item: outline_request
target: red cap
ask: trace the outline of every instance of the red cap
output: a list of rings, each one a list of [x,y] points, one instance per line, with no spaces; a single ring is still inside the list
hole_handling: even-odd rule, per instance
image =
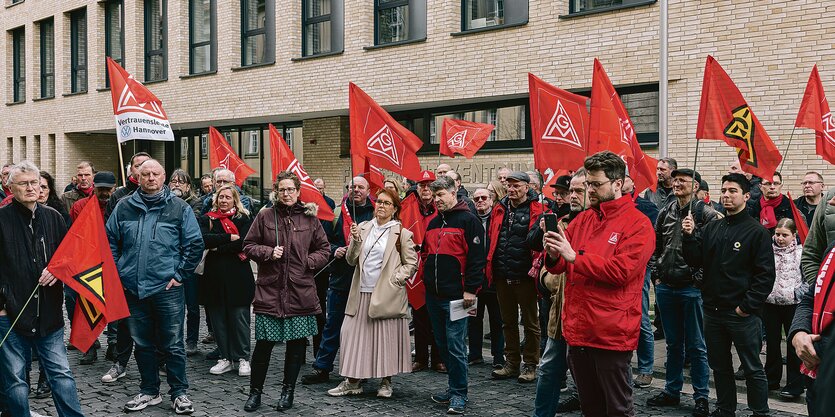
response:
[[[421,178],[418,182],[418,183],[427,182],[431,182],[436,180],[436,176],[432,171],[428,170],[425,170],[421,172],[420,177]]]

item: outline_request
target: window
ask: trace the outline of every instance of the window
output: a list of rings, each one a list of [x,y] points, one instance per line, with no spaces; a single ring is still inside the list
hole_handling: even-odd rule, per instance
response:
[[[465,0],[463,13],[464,23],[463,30],[468,30],[500,25],[504,25],[504,0]]]
[[[145,0],[144,4],[145,58],[145,81],[158,81],[167,79],[167,43],[166,0]]]
[[[430,120],[430,129],[429,143],[435,145],[439,143],[439,137],[437,133],[440,129],[444,118],[450,118],[489,124],[496,126],[488,138],[488,142],[501,141],[526,141],[526,106],[515,106],[488,108],[463,112],[439,114],[433,114]]]
[[[426,0],[374,0],[375,10],[375,45],[393,44],[410,41],[424,40],[426,36]]]
[[[25,77],[25,35],[24,28],[20,27],[11,31],[12,39],[12,78],[13,102],[21,102],[25,101],[25,92],[26,88]]]
[[[303,56],[310,56],[323,53],[331,52],[332,48],[331,39],[332,33],[331,12],[331,0],[303,0],[302,6],[303,20]]]
[[[80,9],[70,13],[71,61],[70,67],[71,87],[71,93],[87,92],[87,34],[86,9]]]
[[[259,154],[260,144],[260,130],[252,130],[250,131],[245,131],[244,137],[246,142],[244,155],[248,157],[251,156],[256,156]]]
[[[112,59],[121,66],[125,67],[124,56],[124,9],[122,0],[109,0],[104,3],[105,13],[105,55]],[[106,73],[105,85],[109,88],[109,75],[106,68]]]
[[[272,0],[241,0],[242,24],[241,32],[242,38],[242,66],[256,65],[274,62],[274,5]]]
[[[657,0],[570,0],[569,14],[614,10],[622,8],[638,6],[654,3]]]
[[[53,97],[55,84],[54,75],[55,66],[54,51],[54,22],[52,18],[39,22],[40,40],[40,97],[43,98]]]
[[[190,74],[197,74],[209,72],[216,70],[216,0],[189,0],[189,36],[190,52],[189,59],[190,65],[189,70]]]

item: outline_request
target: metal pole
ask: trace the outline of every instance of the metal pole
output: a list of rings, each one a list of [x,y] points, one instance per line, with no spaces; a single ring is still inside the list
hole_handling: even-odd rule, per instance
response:
[[[662,158],[668,156],[668,54],[668,0],[660,0],[659,35],[659,51],[660,55],[659,64],[659,153]]]

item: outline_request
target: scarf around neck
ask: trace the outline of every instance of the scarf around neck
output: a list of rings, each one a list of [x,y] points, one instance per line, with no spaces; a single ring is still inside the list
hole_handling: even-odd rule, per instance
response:
[[[760,221],[763,226],[768,229],[776,227],[777,221],[775,214],[775,208],[781,204],[783,200],[783,196],[781,193],[777,198],[769,200],[766,199],[764,195],[760,198],[760,204],[761,208],[760,213]]]
[[[232,219],[237,213],[236,209],[232,208],[229,212],[223,212],[219,210],[209,212],[205,215],[211,219],[219,220],[226,234],[233,235],[238,235],[240,240],[244,238],[244,236],[240,236],[239,230],[232,220]],[[241,261],[245,261],[247,258],[243,252],[238,252],[237,255]]]

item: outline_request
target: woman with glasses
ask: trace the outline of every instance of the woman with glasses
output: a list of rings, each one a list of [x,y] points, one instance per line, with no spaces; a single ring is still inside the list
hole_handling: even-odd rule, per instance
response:
[[[40,171],[40,183],[38,203],[48,206],[58,211],[64,219],[67,225],[69,226],[71,222],[70,216],[66,209],[66,205],[61,202],[60,198],[56,191],[54,178],[47,171]]]
[[[416,269],[417,259],[411,232],[398,221],[401,204],[399,196],[393,190],[383,189],[378,192],[373,220],[351,225],[351,240],[346,253],[347,263],[356,266],[345,311],[345,318],[341,329],[340,372],[346,379],[327,393],[332,396],[356,395],[362,393],[361,379],[382,378],[377,397],[388,398],[392,395],[391,376],[401,373],[411,372],[411,348],[408,324],[408,301],[406,291],[406,282]]]
[[[327,264],[330,254],[330,246],[322,226],[316,216],[317,208],[315,204],[302,204],[299,200],[301,183],[297,175],[283,170],[277,176],[273,188],[273,208],[262,210],[258,213],[244,241],[243,252],[251,259],[258,263],[258,276],[253,304],[256,345],[253,353],[249,397],[244,407],[245,411],[254,411],[260,406],[262,391],[273,348],[277,342],[286,342],[283,388],[276,409],[282,411],[290,409],[293,405],[295,387],[299,372],[305,361],[306,338],[316,334],[318,330],[315,316],[321,313],[313,274]]]

